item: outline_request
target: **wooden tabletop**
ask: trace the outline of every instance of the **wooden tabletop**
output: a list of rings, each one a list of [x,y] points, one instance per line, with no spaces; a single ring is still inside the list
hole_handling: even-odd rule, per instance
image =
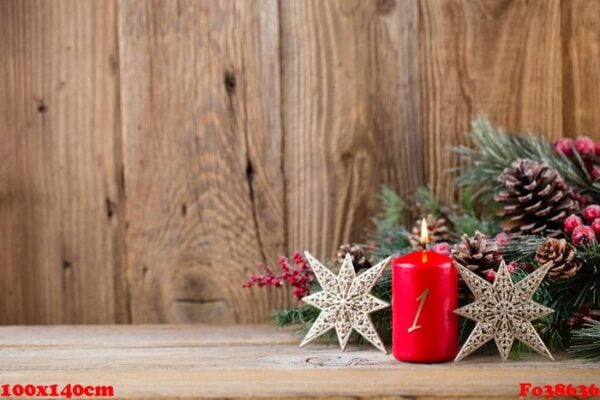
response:
[[[530,382],[536,385],[563,383],[600,385],[600,365],[584,363],[558,355],[559,362],[550,362],[532,354],[521,360],[502,363],[498,357],[473,357],[464,362],[430,365],[399,363],[389,356],[367,347],[350,347],[343,354],[337,346],[316,344],[299,349],[299,339],[289,331],[266,326],[211,327],[194,325],[128,326],[72,326],[0,327],[0,384],[24,384],[49,385],[54,384],[113,385],[116,399],[188,399],[205,398],[326,397],[370,398],[390,396],[401,396],[412,399],[456,398],[493,399],[517,398],[520,382]]]

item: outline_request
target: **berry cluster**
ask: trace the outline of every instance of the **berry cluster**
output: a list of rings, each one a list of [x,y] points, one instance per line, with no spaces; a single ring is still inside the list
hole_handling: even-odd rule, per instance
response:
[[[564,222],[564,229],[567,234],[570,235],[572,242],[577,246],[586,245],[596,241],[597,237],[600,237],[600,205],[592,204],[585,207],[582,212],[582,218],[574,214],[566,218]]]
[[[292,257],[293,262],[295,266],[291,265],[286,257],[280,257],[279,262],[282,273],[277,276],[268,265],[259,265],[264,270],[264,274],[260,275],[254,275],[250,277],[243,287],[249,288],[255,285],[259,287],[269,286],[276,287],[282,287],[286,282],[294,288],[293,294],[299,300],[309,293],[309,286],[314,278],[314,274],[307,260],[302,256],[300,252],[295,252]]]
[[[596,142],[588,137],[582,136],[575,139],[563,138],[555,142],[554,147],[555,151],[569,157],[573,157],[575,151],[580,156],[591,179],[595,181],[600,179],[600,142]]]
[[[484,276],[487,281],[494,284],[497,273],[495,270],[491,269],[487,271],[486,271]],[[519,266],[516,261],[513,261],[506,265],[507,269],[510,274],[514,273],[517,268],[519,268]]]

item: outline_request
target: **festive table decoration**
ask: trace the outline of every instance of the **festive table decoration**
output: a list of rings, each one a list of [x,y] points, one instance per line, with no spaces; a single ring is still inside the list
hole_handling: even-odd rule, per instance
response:
[[[564,138],[551,143],[536,135],[506,133],[494,127],[485,119],[474,120],[470,144],[454,148],[459,168],[454,170],[458,202],[442,202],[429,189],[419,189],[415,195],[401,199],[392,188],[383,187],[381,192],[382,210],[374,217],[375,229],[367,234],[367,244],[350,243],[339,248],[338,256],[344,258],[348,252],[366,273],[379,261],[391,256],[398,257],[420,249],[419,232],[422,220],[407,216],[426,216],[431,251],[451,257],[457,263],[493,286],[502,263],[515,286],[532,274],[538,279],[545,275],[529,299],[557,311],[534,321],[536,330],[549,350],[566,350],[577,357],[600,361],[600,217],[600,143],[586,137]],[[266,274],[253,282],[259,286],[291,286],[299,299],[321,289],[311,278],[312,271],[292,271],[283,262],[282,275]],[[302,324],[307,329],[319,316],[320,310],[310,305],[300,304],[296,307],[278,310],[273,314],[276,325]],[[389,308],[371,314],[373,322],[384,341],[392,338],[393,317]],[[404,311],[411,306],[406,318],[412,323],[421,303],[421,317],[428,314],[432,293],[419,299],[409,298],[405,305],[393,305],[395,310]],[[373,287],[372,295],[385,301],[391,300],[392,285],[391,272],[387,269]],[[463,279],[458,277],[458,302],[461,307],[473,301],[474,297]],[[476,323],[467,318],[459,318],[459,338],[461,343],[466,342]],[[528,348],[514,345],[509,355],[505,350],[503,357],[517,357]],[[414,334],[423,333],[426,326],[418,318]],[[491,341],[483,347],[490,351],[495,345]]]
[[[392,265],[392,289],[393,319],[392,352],[395,358],[402,361],[419,362],[441,362],[451,360],[455,357],[458,349],[458,318],[453,312],[457,305],[457,273],[451,257],[436,252],[424,249],[394,259]],[[424,248],[428,242],[427,223],[423,218],[420,239],[420,243]]]
[[[355,330],[378,349],[387,353],[384,345],[371,320],[370,313],[389,307],[388,303],[375,297],[369,293],[386,268],[389,258],[385,259],[361,274],[356,275],[351,254],[347,253],[337,276],[329,269],[307,252],[305,252],[306,257],[311,266],[316,278],[323,290],[303,298],[304,302],[321,310],[320,314],[306,335],[300,346],[304,346],[333,328],[335,328],[342,352],[346,348],[351,332]]]
[[[493,284],[483,279],[458,263],[457,267],[462,277],[475,296],[475,301],[454,311],[459,315],[478,322],[454,361],[459,361],[476,350],[489,341],[494,339],[503,361],[507,359],[515,338],[526,344],[539,353],[552,360],[554,359],[530,321],[535,320],[555,311],[533,301],[531,297],[541,283],[552,264],[548,263],[517,283],[513,283],[504,260],[500,265]]]

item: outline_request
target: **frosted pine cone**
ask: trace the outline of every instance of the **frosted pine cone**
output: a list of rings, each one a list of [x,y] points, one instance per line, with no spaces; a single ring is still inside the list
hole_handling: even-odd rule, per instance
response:
[[[337,255],[337,261],[341,264],[344,260],[347,253],[351,255],[354,268],[357,271],[364,269],[370,268],[372,266],[366,255],[362,245],[356,244],[343,244],[338,248]]]
[[[460,243],[452,249],[452,257],[455,262],[468,269],[485,279],[488,277],[490,271],[496,272],[503,258],[501,253],[497,245],[494,241],[489,239],[483,234],[477,231],[473,237],[464,234]],[[459,279],[459,299],[463,300],[471,297],[470,291],[460,277]]]
[[[576,250],[567,243],[565,239],[559,239],[549,238],[540,245],[536,251],[535,260],[539,267],[549,262],[554,263],[548,273],[548,277],[553,280],[561,280],[573,277],[581,267],[581,262],[576,258]]]
[[[576,210],[577,204],[573,198],[571,189],[567,186],[558,172],[550,168],[547,164],[525,159],[520,159],[513,162],[510,168],[505,169],[498,179],[506,189],[495,196],[495,200],[503,205],[503,209],[499,214],[506,219],[503,225],[504,232],[520,235],[543,235],[553,237],[559,236],[562,232],[563,223],[566,218]]]

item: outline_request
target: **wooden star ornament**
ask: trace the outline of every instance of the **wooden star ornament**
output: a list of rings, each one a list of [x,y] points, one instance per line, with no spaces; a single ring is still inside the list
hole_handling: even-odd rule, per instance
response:
[[[342,352],[346,347],[352,330],[356,331],[381,351],[387,352],[370,318],[370,313],[389,307],[389,303],[383,301],[371,295],[370,292],[377,281],[383,273],[390,258],[384,260],[357,276],[352,261],[351,255],[347,254],[337,275],[317,260],[309,253],[305,252],[306,257],[317,279],[323,290],[303,298],[303,301],[321,310],[321,312],[300,345],[302,347],[330,330],[335,328]]]
[[[549,359],[555,360],[541,339],[530,321],[546,316],[555,311],[533,301],[532,297],[553,263],[546,264],[517,283],[513,283],[504,261],[502,261],[494,282],[491,284],[468,269],[455,263],[460,274],[474,295],[476,301],[454,311],[457,314],[478,322],[460,351],[456,357],[455,361],[459,361],[489,341],[494,339],[503,361],[507,360],[515,338]]]

